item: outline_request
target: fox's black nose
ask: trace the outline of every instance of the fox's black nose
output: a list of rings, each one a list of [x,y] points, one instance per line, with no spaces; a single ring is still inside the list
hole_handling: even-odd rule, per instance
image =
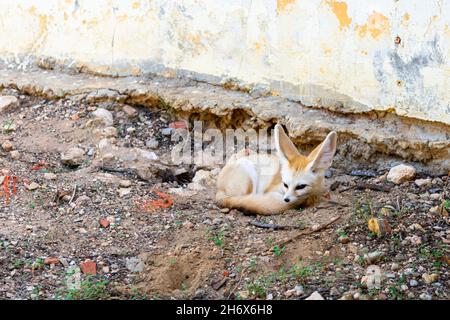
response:
[[[284,198],[285,203],[286,202],[290,202],[290,199],[288,198]]]

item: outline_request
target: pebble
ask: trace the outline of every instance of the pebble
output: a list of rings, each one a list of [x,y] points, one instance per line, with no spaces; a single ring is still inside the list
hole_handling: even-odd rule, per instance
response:
[[[422,278],[426,284],[430,284],[437,281],[439,279],[439,275],[437,274],[430,274],[424,273],[423,275],[422,273]]]
[[[127,269],[131,272],[142,272],[144,268],[144,264],[140,258],[136,257],[132,257],[130,258],[126,258],[126,265]]]
[[[122,109],[129,118],[133,118],[137,116],[138,115],[138,111],[134,108],[128,105],[125,105]]]
[[[49,180],[55,180],[57,179],[57,175],[53,173],[49,172],[45,172],[47,173],[44,173],[44,179]]]
[[[32,191],[38,189],[40,187],[39,184],[35,183],[36,182],[32,182],[30,183],[25,185],[26,189],[30,191]]]
[[[158,140],[154,139],[149,139],[151,140],[147,140],[145,144],[147,148],[151,149],[155,149],[158,148],[159,144]]]
[[[304,300],[324,300],[324,299],[320,294],[320,293],[316,291],[314,292],[307,298]]]
[[[84,150],[77,147],[74,147],[67,150],[61,154],[61,160],[63,164],[73,166],[77,166],[81,165],[84,161],[85,160],[84,155],[85,154]]]
[[[19,160],[20,159],[20,155],[19,151],[15,150],[12,150],[10,153],[11,158],[15,160]]]
[[[432,300],[432,296],[431,295],[426,293],[421,293],[423,294],[420,294],[419,298],[422,300]]]
[[[416,179],[414,182],[418,187],[429,186],[431,185],[432,181],[430,178],[425,178],[427,179]]]
[[[400,184],[409,180],[413,179],[416,174],[416,170],[414,167],[407,165],[401,164],[391,168],[387,176],[387,180],[396,184]]]
[[[384,257],[384,253],[379,251],[375,251],[364,255],[364,259],[369,263],[374,263],[380,260]]]
[[[348,236],[344,235],[340,235],[342,236],[339,236],[338,241],[343,244],[347,244],[350,240]]]
[[[8,152],[12,151],[14,147],[13,148],[13,144],[9,141],[6,141],[2,143],[2,149],[7,152]]]
[[[164,128],[160,130],[161,134],[165,136],[170,136],[172,133],[174,129],[170,128]]]
[[[119,185],[121,186],[119,187],[127,188],[131,186],[132,184],[133,183],[129,180],[120,180]]]
[[[113,116],[111,112],[103,108],[99,108],[93,112],[92,111],[92,115],[96,118],[98,118],[102,119],[105,126],[109,127],[113,125]]]
[[[417,281],[413,279],[409,281],[409,283],[410,287],[414,287],[418,286],[418,281]]]

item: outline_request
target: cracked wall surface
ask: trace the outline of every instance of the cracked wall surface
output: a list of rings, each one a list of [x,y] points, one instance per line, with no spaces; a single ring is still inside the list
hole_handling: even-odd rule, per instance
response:
[[[406,117],[450,124],[450,61],[450,0],[411,1],[407,0],[384,0],[365,2],[354,0],[337,1],[333,0],[229,0],[210,1],[188,0],[169,1],[163,0],[47,0],[28,0],[18,1],[0,0],[0,59],[10,64],[18,64],[23,68],[36,64],[49,70],[59,65],[72,69],[110,75],[139,75],[145,73],[154,73],[168,75],[182,75],[211,83],[232,83],[251,91],[262,90],[300,102],[304,105],[328,109],[341,113],[363,113],[373,110],[389,110]]]

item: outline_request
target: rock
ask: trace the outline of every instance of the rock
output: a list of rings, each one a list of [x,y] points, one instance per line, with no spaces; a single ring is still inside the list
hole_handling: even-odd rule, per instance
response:
[[[429,198],[432,200],[439,200],[441,197],[442,196],[438,193],[434,193],[430,194]]]
[[[26,189],[30,191],[32,191],[38,189],[40,187],[39,184],[35,183],[36,182],[32,182],[28,184],[25,184]]]
[[[423,275],[422,273],[422,278],[426,284],[430,284],[437,281],[439,279],[439,275],[437,274],[430,274],[424,273]]]
[[[112,137],[116,137],[118,136],[118,132],[116,128],[114,127],[105,127],[102,132],[104,136],[108,138]]]
[[[299,285],[297,285],[294,287],[295,293],[296,296],[300,296],[304,294],[304,290],[303,286]]]
[[[147,140],[145,145],[150,149],[154,149],[158,148],[159,144],[158,140],[154,139],[149,139],[151,140]]]
[[[110,225],[110,221],[108,219],[102,218],[99,222],[102,227],[104,228],[108,228]]]
[[[349,293],[347,293],[343,295],[339,300],[353,300],[353,294]]]
[[[348,236],[346,235],[341,235],[340,237],[339,235],[338,241],[343,244],[347,244],[350,240]]]
[[[394,262],[394,263],[391,264],[391,269],[392,271],[396,271],[400,269],[400,265],[399,264]]]
[[[127,188],[131,186],[132,182],[129,180],[120,180],[119,185],[121,186],[119,187]]]
[[[391,209],[384,207],[383,206],[380,210],[380,212],[379,212],[381,216],[385,217],[389,217],[393,214],[392,213]]]
[[[222,219],[218,218],[214,218],[216,219],[213,219],[212,223],[215,225],[219,225],[222,224]]]
[[[47,265],[52,265],[52,264],[54,265],[59,263],[61,261],[57,258],[45,258],[44,260],[44,264]]]
[[[127,117],[132,118],[137,117],[138,115],[138,111],[134,108],[128,105],[124,105],[122,109],[127,116]]]
[[[304,300],[324,300],[324,298],[316,291],[314,292],[307,298]]]
[[[44,178],[44,179],[49,180],[55,180],[57,179],[57,175],[53,173],[49,172],[47,172],[43,174]]]
[[[95,262],[91,260],[86,260],[80,264],[80,268],[82,273],[90,275],[96,275],[97,271],[96,270],[97,267],[96,262]]]
[[[174,130],[173,128],[164,128],[160,130],[161,134],[165,136],[170,136]]]
[[[75,201],[76,206],[81,206],[89,203],[91,200],[88,196],[84,195],[82,195],[78,197]]]
[[[376,252],[371,252],[367,254],[364,255],[364,259],[365,259],[367,263],[374,263],[379,261],[384,257],[384,253],[379,251],[374,251]]]
[[[130,194],[131,193],[131,189],[129,188],[121,188],[118,190],[120,197],[123,197]]]
[[[20,155],[19,151],[15,150],[11,151],[10,154],[11,158],[15,160],[19,160],[20,159]]]
[[[419,244],[423,244],[422,243],[421,237],[417,236],[418,235],[413,235],[413,236],[405,238],[406,239],[404,240],[409,239],[412,244],[416,246],[421,245]]]
[[[19,102],[17,98],[13,96],[0,96],[0,114],[4,112],[9,111],[19,106]]]
[[[4,142],[3,142],[1,146],[2,148],[5,152],[9,152],[13,150],[13,145],[10,141],[6,141]]]
[[[425,178],[427,179],[417,179],[413,182],[419,187],[422,187],[431,186],[432,180],[429,178]]]
[[[402,284],[400,288],[402,292],[403,291],[407,291],[409,289],[407,285],[403,284]]]
[[[84,150],[77,147],[74,147],[67,150],[61,154],[61,160],[63,164],[71,166],[78,166],[82,164],[84,162],[85,158],[84,156],[85,154]]]
[[[130,258],[126,258],[126,266],[129,271],[134,273],[135,272],[142,272],[144,268],[144,264],[140,258],[136,257],[132,257]]]
[[[98,118],[102,119],[105,126],[109,127],[113,125],[113,116],[111,112],[103,108],[99,108],[93,112],[92,111],[92,115],[96,118]]]
[[[139,153],[142,158],[149,160],[157,160],[158,158],[158,156],[153,152],[145,150],[139,149]]]
[[[186,129],[187,127],[187,123],[184,121],[176,121],[174,122],[173,122],[169,124],[169,128],[176,129]]]
[[[396,184],[400,184],[406,181],[413,179],[416,174],[416,170],[414,167],[407,165],[401,164],[391,168],[387,176],[387,180],[392,182]]]
[[[420,294],[419,298],[422,300],[432,300],[432,296],[430,294],[426,293],[421,293],[423,294]]]
[[[414,287],[418,286],[418,282],[415,280],[413,279],[409,281],[409,283],[410,287]]]

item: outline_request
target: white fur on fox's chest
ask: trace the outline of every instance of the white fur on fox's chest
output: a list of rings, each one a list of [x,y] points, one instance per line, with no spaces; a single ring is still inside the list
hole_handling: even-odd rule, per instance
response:
[[[279,174],[280,170],[280,160],[275,156],[267,154],[256,154],[241,158],[236,161],[246,172],[251,179],[253,184],[253,194],[262,194],[266,188],[270,185],[273,180],[275,175]]]

